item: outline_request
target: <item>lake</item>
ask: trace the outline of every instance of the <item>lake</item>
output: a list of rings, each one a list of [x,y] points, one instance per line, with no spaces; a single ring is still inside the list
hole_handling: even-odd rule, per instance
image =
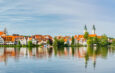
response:
[[[66,48],[0,48],[0,73],[114,73],[115,71],[115,49],[103,47],[99,48],[94,47],[94,48],[89,47],[85,47],[75,48],[68,47]]]

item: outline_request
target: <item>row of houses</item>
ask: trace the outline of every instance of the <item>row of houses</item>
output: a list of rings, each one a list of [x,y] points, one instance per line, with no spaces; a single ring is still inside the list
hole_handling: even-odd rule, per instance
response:
[[[52,37],[49,35],[39,35],[25,36],[20,35],[16,34],[11,35],[7,35],[7,30],[5,27],[4,31],[1,31],[0,34],[0,44],[9,44],[7,45],[13,44],[11,45],[16,44],[18,44],[19,40],[22,45],[27,45],[29,41],[33,41],[31,42],[36,45],[38,44],[39,45],[43,44],[41,45],[46,45],[49,39],[51,43],[52,42],[54,41],[53,37]],[[86,45],[87,44],[85,38],[84,40],[84,35],[75,35],[74,37],[75,41],[75,44],[80,43],[78,44]],[[72,37],[70,36],[63,36],[65,37],[61,36],[56,36],[57,39],[62,39],[63,38],[64,39],[64,43],[67,44],[71,45],[72,41]],[[89,37],[97,37],[95,36],[100,37],[96,35],[95,32],[96,30],[94,25],[93,24],[92,35],[89,35]],[[84,31],[84,33],[87,32],[87,28],[85,24]]]
[[[47,44],[47,41],[50,40],[52,41],[53,38],[49,35],[35,35],[29,36],[15,35],[17,34],[11,35],[7,35],[6,33],[2,32],[0,32],[0,44],[2,45],[6,44],[7,45],[11,45],[18,44],[19,40],[20,42],[20,44],[25,45],[27,45],[29,41],[33,41],[31,42],[36,45],[39,44],[37,45],[45,44],[43,45]]]
[[[84,37],[84,35],[75,35],[74,38],[74,44],[77,44],[78,43],[82,45],[87,45],[87,41]],[[56,36],[57,39],[64,39],[64,43],[67,44],[71,45],[72,43],[72,37],[70,36]],[[96,37],[101,38],[101,36],[97,36],[96,34],[90,34],[89,37]]]
[[[19,40],[22,45],[27,45],[29,41],[32,41],[33,44],[38,45],[36,44],[41,45],[42,44],[43,45],[47,44],[48,39],[49,40],[53,42],[53,37],[52,37],[49,35],[37,35],[27,36],[15,35],[17,34],[13,35],[7,35],[6,33],[2,32],[0,32],[0,44],[5,44],[9,45],[18,44]],[[75,44],[80,43],[78,44],[86,45],[87,44],[85,38],[84,40],[84,35],[76,35],[74,36]],[[56,36],[57,39],[62,39],[63,38],[64,39],[64,43],[67,44],[71,45],[72,41],[72,37],[70,36],[63,36],[65,37],[61,36]],[[100,38],[100,36],[95,35],[97,34],[91,34],[93,35],[89,35],[89,37],[96,37],[96,36]]]
[[[37,45],[47,45],[47,43],[50,39],[50,42],[54,43],[53,42],[54,40],[52,36],[48,35],[39,35],[25,36],[13,34],[14,35],[7,35],[6,33],[2,32],[0,32],[0,45],[13,45],[18,44],[18,43],[20,40],[20,44],[23,45],[27,45],[29,41],[32,41],[32,44]],[[77,44],[78,43],[82,45],[87,45],[87,41],[84,37],[84,35],[75,35],[74,38],[74,44]],[[64,39],[64,44],[68,44],[71,45],[72,43],[72,37],[70,36],[56,36],[57,39]],[[102,37],[95,34],[90,34],[89,37],[96,37],[100,38]],[[108,39],[108,41],[112,42],[111,41],[111,40]]]

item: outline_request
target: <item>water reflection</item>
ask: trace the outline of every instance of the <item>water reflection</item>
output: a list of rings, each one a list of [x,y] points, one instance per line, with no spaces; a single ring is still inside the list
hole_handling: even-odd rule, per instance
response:
[[[70,47],[64,48],[42,48],[38,47],[40,48],[0,48],[0,62],[4,62],[5,64],[6,65],[7,65],[8,59],[11,58],[12,58],[17,61],[20,59],[22,59],[22,57],[27,58],[43,59],[46,59],[54,57],[57,58],[57,57],[60,58],[65,58],[69,57],[72,58],[70,57],[74,58],[83,59],[85,60],[84,65],[85,63],[85,67],[86,69],[88,65],[88,61],[92,61],[93,62],[93,66],[95,69],[96,65],[96,60],[97,58],[101,58],[106,59],[108,55],[114,54],[115,50],[115,49],[104,47],[92,47],[94,48],[90,47],[86,48],[88,47],[82,47],[78,48],[74,47],[75,48]]]

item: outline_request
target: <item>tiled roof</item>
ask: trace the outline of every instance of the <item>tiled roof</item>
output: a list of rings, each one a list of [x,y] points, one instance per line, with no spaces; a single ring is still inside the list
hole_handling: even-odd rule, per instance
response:
[[[4,34],[4,32],[0,32],[0,36]]]
[[[67,42],[67,39],[64,39],[64,42]]]
[[[89,37],[96,37],[98,35],[94,34],[90,34],[92,35],[89,35]]]
[[[28,40],[31,41],[32,39],[32,37],[29,37]]]
[[[74,38],[77,38],[79,36],[75,35]]]
[[[78,35],[78,38],[84,38],[84,35]]]
[[[15,41],[15,37],[13,36],[2,36],[2,38],[3,38],[5,42],[14,42]]]
[[[77,40],[82,40],[80,39],[85,40],[84,37],[84,35],[76,35],[73,37]],[[99,38],[101,38],[101,36],[98,36],[95,34],[90,34],[89,37],[96,37],[97,36]]]
[[[101,38],[101,36],[97,36],[97,38]]]

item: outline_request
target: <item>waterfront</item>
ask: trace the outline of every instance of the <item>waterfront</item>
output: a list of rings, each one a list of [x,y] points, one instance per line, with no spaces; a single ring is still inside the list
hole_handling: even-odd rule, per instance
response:
[[[115,60],[115,50],[111,48],[102,47],[100,48],[89,48],[85,47],[75,48],[68,47],[68,48],[34,48],[0,48],[0,73],[102,73],[115,72],[114,68],[115,68],[114,64]]]

